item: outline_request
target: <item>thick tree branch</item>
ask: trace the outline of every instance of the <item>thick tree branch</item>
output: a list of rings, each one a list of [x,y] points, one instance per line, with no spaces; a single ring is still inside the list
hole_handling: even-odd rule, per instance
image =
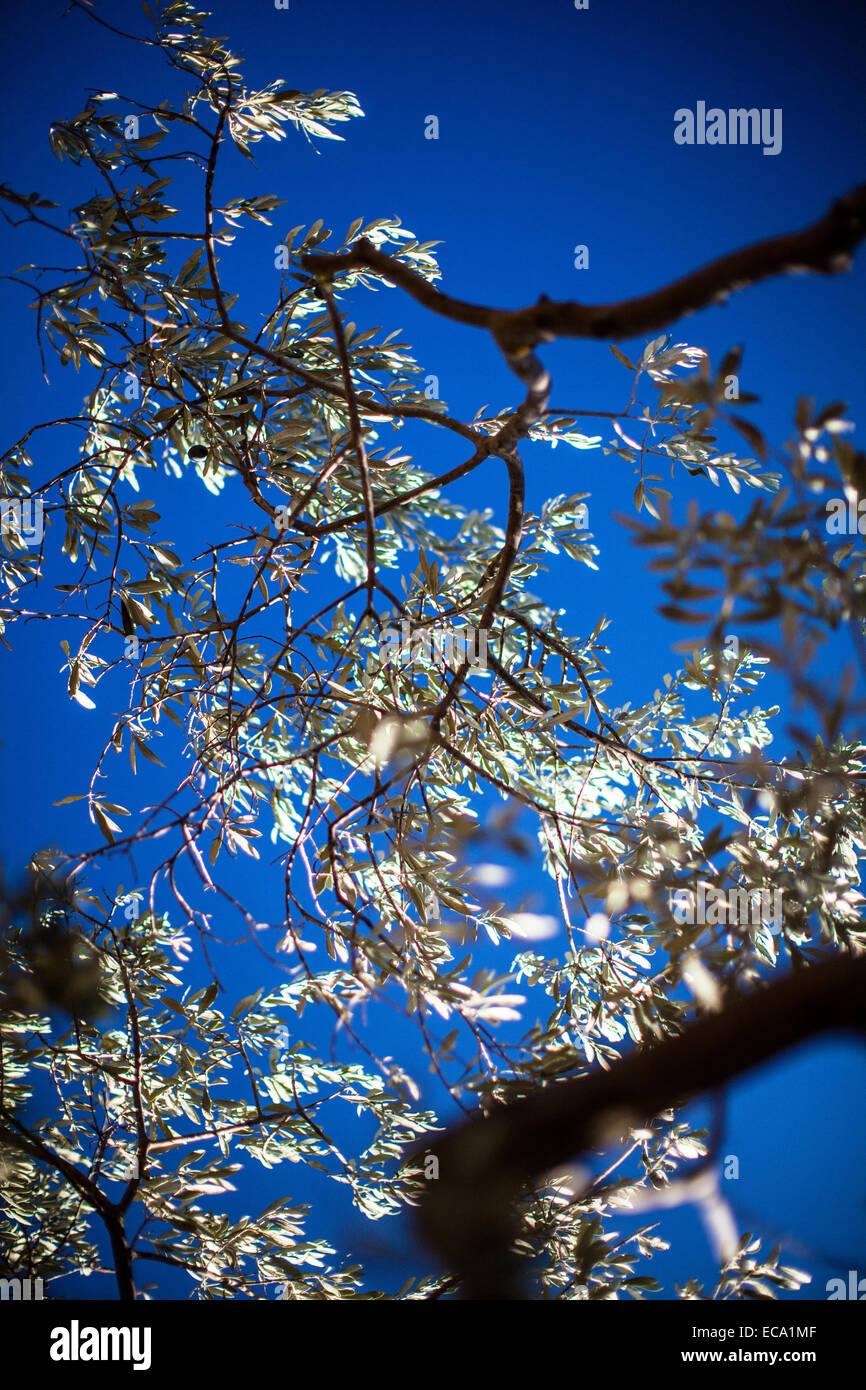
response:
[[[376,568],[376,550],[374,512],[374,501],[362,426],[351,371],[351,365],[341,318],[332,291],[323,282],[319,291],[328,309],[333,327],[348,408],[352,442],[358,461],[364,507],[367,547],[366,561],[367,569],[366,589],[367,595],[367,613],[374,613],[374,595]]]
[[[516,445],[539,420],[546,410],[551,382],[549,374],[544,366],[530,350],[526,349],[509,357],[509,364],[527,385],[527,396],[513,416],[497,434],[495,450],[506,462],[509,480],[509,509],[504,542],[496,573],[479,622],[480,630],[487,630],[492,623],[504,596],[521,541],[525,499],[525,480],[522,462]],[[465,680],[469,667],[468,655],[453,677],[434,715],[432,726],[437,731],[445,714],[457,696]]]
[[[554,302],[542,297],[537,304],[518,310],[504,310],[473,304],[442,293],[427,280],[362,238],[346,253],[331,255],[306,254],[300,258],[305,268],[313,273],[333,276],[345,271],[368,268],[385,276],[427,308],[452,320],[491,331],[513,367],[520,350],[561,337],[618,340],[656,331],[697,310],[726,299],[731,292],[787,271],[833,273],[849,268],[853,251],[866,235],[866,183],[835,201],[822,219],[799,232],[769,238],[726,255],[650,294],[614,303],[587,306],[573,301]]]
[[[516,1229],[514,1200],[526,1185],[594,1145],[602,1144],[612,1127],[626,1128],[716,1089],[772,1057],[823,1031],[866,1030],[866,956],[838,958],[798,970],[729,1004],[723,1011],[702,1018],[656,1046],[639,1048],[608,1069],[544,1087],[486,1117],[475,1117],[423,1151],[439,1158],[439,1179],[429,1181],[418,1218],[422,1236],[462,1281],[464,1296],[471,1299],[512,1299],[522,1297],[522,1263],[511,1249]]]
[[[125,1231],[123,1213],[120,1207],[110,1202],[94,1181],[29,1130],[4,1106],[0,1106],[0,1140],[59,1172],[81,1197],[101,1218],[108,1233],[114,1258],[114,1270],[120,1301],[135,1301],[135,1292],[130,1251]]]

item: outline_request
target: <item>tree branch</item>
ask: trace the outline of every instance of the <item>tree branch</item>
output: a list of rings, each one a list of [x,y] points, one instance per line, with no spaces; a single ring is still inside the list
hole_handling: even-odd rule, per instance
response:
[[[636,1126],[662,1111],[721,1087],[748,1070],[811,1037],[831,1030],[866,1030],[866,956],[838,958],[798,970],[729,1004],[723,1011],[698,1019],[677,1036],[632,1052],[610,1068],[541,1088],[524,1098],[464,1124],[418,1154],[437,1155],[440,1177],[429,1182],[419,1213],[420,1234],[462,1282],[464,1297],[471,1299],[521,1299],[524,1264],[511,1249],[517,1229],[514,1203],[524,1186],[603,1140],[611,1126]]]
[[[300,257],[304,268],[316,274],[333,276],[342,272],[366,268],[382,274],[424,306],[452,320],[491,331],[513,367],[522,350],[561,337],[621,340],[664,328],[684,316],[726,299],[731,292],[784,272],[801,271],[833,273],[850,268],[852,252],[866,235],[866,184],[862,184],[834,202],[825,216],[802,231],[773,237],[732,252],[648,295],[607,304],[585,305],[572,301],[553,302],[543,296],[537,304],[518,310],[504,310],[472,304],[440,292],[430,282],[362,238],[346,253],[331,255],[307,254]]]

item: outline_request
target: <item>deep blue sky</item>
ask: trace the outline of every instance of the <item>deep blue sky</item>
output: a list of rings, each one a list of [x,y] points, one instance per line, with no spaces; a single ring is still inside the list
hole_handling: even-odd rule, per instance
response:
[[[298,135],[254,147],[257,168],[227,156],[222,193],[274,192],[288,200],[269,228],[245,230],[225,268],[252,321],[274,301],[273,245],[289,228],[321,218],[341,235],[353,218],[395,214],[422,240],[437,239],[446,290],[490,304],[518,306],[540,295],[600,301],[641,293],[747,241],[799,227],[823,214],[833,199],[862,180],[864,23],[853,5],[727,4],[723,9],[600,2],[579,13],[568,0],[421,5],[293,0],[288,12],[260,0],[253,4],[213,3],[210,27],[246,58],[245,81],[257,88],[279,77],[300,90],[349,89],[357,94],[367,117],[338,127],[347,143],[321,142],[318,154]],[[829,1041],[791,1057],[733,1088],[726,1152],[739,1154],[742,1174],[733,1197],[743,1225],[788,1240],[786,1250],[816,1275],[805,1296],[823,1296],[824,1280],[848,1267],[816,1262],[792,1243],[864,1259],[866,1228],[862,1171],[864,1058],[852,1045]],[[708,348],[715,362],[735,342],[747,344],[740,384],[763,397],[753,416],[777,446],[788,438],[797,395],[848,401],[850,419],[864,419],[866,269],[862,255],[850,276],[796,276],[759,286],[672,328],[675,340]],[[87,89],[111,89],[156,102],[173,87],[159,62],[58,3],[6,12],[3,180],[66,204],[94,192],[90,176],[54,160],[47,125],[82,109]],[[590,524],[601,551],[598,574],[572,566],[552,571],[549,593],[567,607],[572,631],[590,631],[603,610],[608,616],[614,703],[643,702],[678,663],[670,647],[687,633],[658,619],[653,584],[611,515],[629,511],[634,479],[619,458],[559,448],[526,450],[529,508],[550,492],[591,491]],[[2,687],[5,864],[14,871],[44,842],[79,847],[88,822],[50,803],[85,786],[105,729],[66,698],[57,637],[36,624],[13,631]],[[395,290],[358,301],[359,327],[402,328],[456,416],[515,402],[517,385],[483,334],[430,318]],[[86,383],[51,363],[49,386],[42,381],[26,290],[3,283],[4,447],[33,423],[77,408]],[[757,147],[679,147],[673,142],[674,110],[702,100],[709,106],[783,108],[783,151],[768,157]],[[558,406],[612,409],[625,403],[631,380],[602,344],[558,344],[544,350]],[[710,1279],[712,1263],[694,1212],[662,1217],[675,1249],[649,1270],[671,1286],[691,1272]],[[3,228],[2,270],[57,257],[60,243]],[[456,494],[469,503],[505,509],[502,473],[490,462]],[[226,503],[204,496],[188,532],[214,538],[226,522]],[[678,474],[677,509],[688,495],[735,510],[733,494]],[[140,6],[122,0],[101,11],[119,27],[145,32]],[[33,453],[46,473],[69,461],[58,436]],[[285,1189],[269,1175],[260,1192],[238,1194],[239,1210],[252,1210]],[[460,457],[429,432],[419,436],[438,470]],[[148,799],[121,771],[110,799],[140,806]],[[393,1253],[405,1237],[396,1225],[366,1230]],[[767,706],[784,694],[771,675],[757,698]],[[590,269],[574,270],[573,248],[588,245]],[[389,1254],[382,1260],[383,1281],[407,1267]],[[439,141],[424,139],[424,119],[439,116]],[[345,1231],[345,1209],[335,1210],[333,1231]],[[184,1297],[189,1286],[164,1282],[162,1288]]]

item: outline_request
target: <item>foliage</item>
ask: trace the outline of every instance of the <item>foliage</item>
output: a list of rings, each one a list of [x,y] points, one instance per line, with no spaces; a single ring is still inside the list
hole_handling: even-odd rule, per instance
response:
[[[78,435],[78,458],[47,478],[35,426],[3,456],[0,492],[42,501],[46,535],[36,550],[4,531],[6,642],[25,608],[61,630],[69,697],[110,725],[84,801],[95,837],[76,855],[36,854],[33,882],[54,885],[38,915],[41,930],[99,969],[98,1001],[52,997],[21,920],[6,924],[4,975],[17,980],[0,1016],[4,1264],[56,1275],[99,1268],[98,1223],[109,1233],[121,1297],[141,1288],[142,1260],[183,1266],[197,1296],[323,1298],[376,1297],[359,1266],[307,1228],[309,1214],[286,1198],[233,1223],[219,1205],[253,1166],[308,1165],[347,1187],[367,1218],[385,1217],[418,1200],[425,1180],[416,1145],[440,1125],[407,1067],[377,1053],[367,1017],[396,1006],[418,1029],[417,1068],[430,1066],[448,1108],[485,1109],[679,1031],[698,1010],[782,966],[863,947],[858,859],[864,843],[863,745],[851,734],[847,689],[831,702],[805,672],[825,632],[848,628],[861,659],[865,580],[860,536],[834,547],[822,531],[823,501],[864,467],[845,437],[844,408],[799,406],[784,491],[760,432],[725,397],[738,353],[712,369],[705,353],[662,334],[633,363],[617,348],[631,393],[606,442],[577,428],[581,412],[507,407],[463,423],[425,388],[420,368],[398,334],[347,322],[336,301],[351,298],[359,319],[389,276],[368,266],[317,274],[309,253],[370,246],[431,284],[440,279],[433,241],[420,242],[395,218],[359,219],[336,237],[321,221],[289,230],[277,245],[278,301],[257,324],[232,290],[248,222],[269,226],[282,198],[221,196],[218,159],[299,132],[315,144],[363,113],[353,93],[245,87],[238,60],[185,2],[159,8],[149,42],[187,92],[153,107],[104,91],[51,131],[54,152],[100,182],[66,226],[49,199],[2,190],[13,218],[56,230],[74,259],[65,270],[15,272],[35,292],[40,346],[88,380],[83,411],[52,426]],[[636,475],[631,531],[665,577],[666,615],[709,631],[652,695],[614,712],[606,705],[605,615],[569,632],[566,612],[542,596],[551,558],[596,567],[584,492],[548,497],[538,514],[523,513],[519,440],[619,457]],[[639,1298],[655,1288],[645,1263],[664,1243],[653,1224],[620,1241],[614,1223],[628,1201],[672,1188],[717,1142],[666,1111],[615,1139],[615,1157],[597,1179],[553,1176],[525,1200],[520,1247],[538,1254],[542,1297]],[[669,893],[696,885],[783,890],[784,923],[678,923]],[[490,630],[488,666],[381,660],[382,632],[407,620],[414,631],[466,624]],[[768,1297],[804,1278],[723,1235],[718,1289],[684,1286],[682,1297]],[[777,708],[754,702],[771,659],[823,727],[788,758],[769,756]],[[236,1002],[222,980],[196,984],[212,940],[229,938],[240,920],[266,985]],[[546,941],[551,922],[500,892],[508,855],[543,864],[558,893],[566,947]],[[507,525],[449,499],[448,485],[499,458],[510,486]],[[691,505],[684,525],[672,517],[672,488],[696,475],[756,496],[741,516]],[[284,893],[272,923],[238,896],[238,857],[264,882],[267,838],[278,853]],[[225,505],[228,532],[196,552],[195,528],[178,523],[202,488]],[[422,429],[464,444],[466,460],[435,474],[411,452]],[[118,753],[145,779],[151,805],[138,812],[109,797]],[[154,866],[143,888],[106,889],[109,865],[135,854]],[[329,1135],[344,1107],[365,1119],[354,1154]],[[332,1057],[304,1039],[302,1016],[333,1019]],[[450,1291],[447,1275],[426,1274],[398,1296],[425,1299]],[[717,420],[738,428],[757,458],[718,449]],[[732,619],[761,630],[747,643],[725,641]]]

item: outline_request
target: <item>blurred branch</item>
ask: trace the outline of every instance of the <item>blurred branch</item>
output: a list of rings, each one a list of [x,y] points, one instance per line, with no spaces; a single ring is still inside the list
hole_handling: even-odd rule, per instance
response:
[[[612,1131],[625,1129],[724,1085],[763,1062],[820,1033],[841,1030],[866,1031],[866,957],[848,958],[798,969],[781,980],[735,1000],[721,1012],[698,1019],[677,1036],[632,1053],[608,1069],[543,1088],[486,1116],[469,1120],[423,1151],[438,1158],[439,1179],[427,1183],[419,1214],[421,1235],[462,1283],[464,1297],[477,1300],[522,1298],[525,1264],[511,1248],[518,1229],[514,1201],[527,1184],[604,1140]]]

